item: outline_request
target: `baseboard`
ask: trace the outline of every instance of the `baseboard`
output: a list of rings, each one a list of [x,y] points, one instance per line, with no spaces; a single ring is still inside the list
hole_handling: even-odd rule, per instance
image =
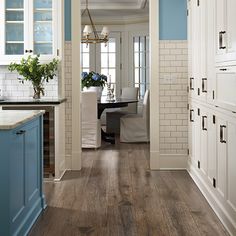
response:
[[[231,218],[227,213],[227,212],[222,205],[217,199],[214,195],[210,189],[204,181],[199,175],[194,167],[189,164],[188,167],[188,172],[208,202],[211,207],[231,236],[232,236],[236,235],[236,226],[235,224]]]
[[[179,154],[160,154],[160,170],[177,170],[186,169],[187,167],[187,155]]]

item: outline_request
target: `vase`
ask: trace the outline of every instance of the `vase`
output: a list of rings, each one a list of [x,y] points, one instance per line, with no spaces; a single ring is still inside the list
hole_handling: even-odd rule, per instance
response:
[[[90,91],[98,93],[97,94],[97,100],[101,100],[101,99],[103,88],[102,86],[92,86],[90,87],[86,87],[82,90],[85,91]]]
[[[33,94],[33,99],[40,99],[41,98],[41,94],[44,95],[44,89],[42,85],[33,85],[34,95]]]

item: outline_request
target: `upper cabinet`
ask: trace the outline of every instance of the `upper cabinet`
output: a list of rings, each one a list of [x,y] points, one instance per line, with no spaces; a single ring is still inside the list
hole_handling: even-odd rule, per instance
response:
[[[62,24],[61,19],[62,5],[61,0],[3,0],[0,4],[0,25],[3,26],[0,33],[0,65],[7,64],[14,61],[19,61],[22,57],[26,57],[29,55],[34,55],[41,54],[41,61],[47,61],[59,56],[62,38]]]
[[[216,32],[216,39],[217,37],[216,44],[216,63],[221,63],[223,62],[232,65],[236,63],[236,30],[235,26],[236,18],[235,12],[236,6],[236,1],[234,0],[219,0],[211,2],[215,2],[216,15],[215,18],[216,26],[215,24]]]

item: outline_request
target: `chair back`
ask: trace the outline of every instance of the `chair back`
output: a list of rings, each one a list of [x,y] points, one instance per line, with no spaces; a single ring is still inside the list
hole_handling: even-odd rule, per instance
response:
[[[125,87],[123,88],[122,89],[121,98],[132,99],[138,99],[138,88],[132,87]],[[137,113],[137,103],[132,103],[134,104],[128,104],[128,107],[126,108],[121,109],[130,113]]]
[[[84,90],[81,94],[81,98],[82,114],[82,122],[84,121],[89,122],[93,122],[97,121],[97,93],[93,91],[92,92],[88,91],[84,92]]]
[[[142,113],[143,117],[146,121],[147,129],[149,132],[149,127],[150,121],[149,122],[150,117],[149,119],[150,113],[150,98],[149,94],[150,94],[149,90],[146,90],[143,101],[143,108]]]
[[[126,88],[122,88],[121,98],[132,99],[137,99],[138,97],[138,88],[132,87],[124,87]]]

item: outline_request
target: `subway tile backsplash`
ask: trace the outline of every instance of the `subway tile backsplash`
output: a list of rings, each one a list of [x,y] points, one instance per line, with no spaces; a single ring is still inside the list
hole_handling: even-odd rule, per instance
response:
[[[0,89],[1,91],[0,96],[4,97],[6,99],[16,99],[16,100],[32,98],[33,94],[33,87],[31,82],[27,81],[25,81],[23,85],[18,79],[19,75],[16,73],[8,71],[7,67],[5,66],[0,66]],[[49,99],[58,98],[58,77],[56,77],[52,80],[48,82],[50,83],[45,83],[45,96],[42,98]]]

